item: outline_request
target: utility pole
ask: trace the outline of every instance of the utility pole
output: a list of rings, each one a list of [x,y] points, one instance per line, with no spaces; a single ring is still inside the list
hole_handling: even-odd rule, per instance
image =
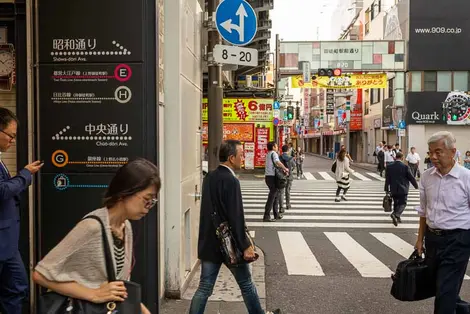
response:
[[[207,10],[209,15],[208,40],[208,116],[208,171],[215,170],[219,164],[219,151],[223,138],[223,96],[222,73],[222,66],[214,61],[213,54],[214,46],[221,43],[220,36],[215,25],[215,12],[220,0],[209,0]]]
[[[274,77],[275,93],[275,100],[279,101],[279,93],[278,88],[280,72],[279,69],[279,50],[280,46],[279,39],[279,34],[276,34],[275,39],[275,73]],[[278,126],[274,126],[274,142],[277,143],[279,142],[279,137]]]
[[[346,109],[347,113],[346,115],[347,119],[346,126],[346,144],[345,142],[346,149],[349,154],[351,154],[350,141],[350,129],[351,111],[350,102],[351,98],[352,97],[348,96],[346,98]]]

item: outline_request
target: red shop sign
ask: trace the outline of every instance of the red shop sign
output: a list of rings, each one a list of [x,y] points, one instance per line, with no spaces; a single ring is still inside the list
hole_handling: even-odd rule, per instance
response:
[[[269,128],[258,128],[256,129],[255,150],[255,158],[254,163],[255,167],[264,167],[265,165],[265,161],[267,153],[267,145],[269,141],[270,132]]]

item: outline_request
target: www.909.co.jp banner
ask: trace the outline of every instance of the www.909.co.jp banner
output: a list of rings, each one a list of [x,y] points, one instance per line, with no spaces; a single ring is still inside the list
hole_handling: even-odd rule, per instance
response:
[[[346,88],[350,89],[387,88],[387,74],[352,74],[350,75],[345,75],[329,77],[318,77],[310,82],[307,83],[303,81],[302,75],[294,76],[292,78],[292,88],[319,88],[342,89]]]

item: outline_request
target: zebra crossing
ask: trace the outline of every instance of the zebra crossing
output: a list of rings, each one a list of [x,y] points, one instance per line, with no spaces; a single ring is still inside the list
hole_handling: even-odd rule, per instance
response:
[[[392,223],[389,213],[383,212],[382,201],[385,194],[383,190],[383,182],[371,181],[353,182],[347,194],[347,201],[335,202],[335,194],[337,186],[335,182],[321,181],[302,181],[293,181],[291,193],[291,209],[285,211],[283,219],[273,222],[262,222],[265,205],[269,190],[263,181],[241,181],[245,217],[248,227],[287,228],[353,228],[388,229],[392,228],[401,229],[417,229],[419,218],[415,209],[419,204],[419,191],[411,188],[408,197],[408,204],[402,216],[402,223],[395,227]]]
[[[282,262],[288,275],[299,276],[321,277],[338,275],[338,271],[352,277],[357,276],[365,278],[390,278],[399,262],[408,258],[414,250],[415,233],[396,234],[392,232],[363,232],[359,233],[338,231],[319,232],[309,237],[301,231],[275,231],[276,236],[263,236],[271,242],[274,237],[280,247]],[[269,257],[270,251],[263,245],[263,241],[255,238],[255,242],[261,247]],[[470,277],[467,274],[464,279],[469,281]],[[255,234],[259,238],[259,231]]]
[[[304,172],[301,180],[314,181],[335,181],[335,174],[330,171],[322,171],[318,172]],[[385,178],[376,173],[372,172],[365,172],[363,173],[359,172],[355,172],[350,175],[350,179],[354,181],[354,180],[363,181],[385,181]],[[296,176],[296,173],[293,174]]]

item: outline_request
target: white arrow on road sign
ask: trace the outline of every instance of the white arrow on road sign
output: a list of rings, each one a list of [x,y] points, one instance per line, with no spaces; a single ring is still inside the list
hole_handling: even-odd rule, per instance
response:
[[[245,66],[251,66],[256,67],[258,64],[258,50],[251,48],[238,47],[234,46],[222,45],[217,45],[214,47],[213,54],[214,60],[219,63],[226,64],[233,64]]]
[[[215,13],[216,26],[219,33],[224,40],[234,45],[241,46],[249,44],[255,36],[257,31],[257,17],[255,12],[251,5],[245,0],[224,0],[218,6]]]
[[[220,25],[230,33],[232,32],[232,29],[236,30],[239,34],[239,41],[242,42],[244,41],[244,32],[245,30],[244,25],[244,21],[247,16],[248,18],[248,16],[243,4],[240,4],[240,5],[236,13],[237,16],[239,16],[239,25],[233,24],[232,23],[232,19],[228,19]]]

